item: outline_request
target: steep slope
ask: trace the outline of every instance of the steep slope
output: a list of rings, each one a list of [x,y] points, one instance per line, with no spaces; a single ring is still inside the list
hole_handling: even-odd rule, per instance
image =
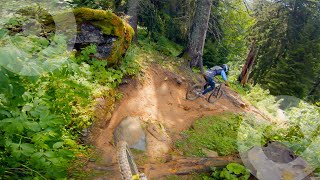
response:
[[[102,127],[101,132],[94,135],[94,144],[101,152],[106,163],[110,165],[116,163],[115,155],[116,151],[113,145],[113,132],[122,119],[128,116],[138,116],[145,123],[150,122],[162,124],[171,140],[177,138],[178,133],[189,128],[195,120],[201,117],[209,115],[213,115],[225,112],[241,113],[247,111],[239,107],[225,97],[222,97],[219,101],[214,104],[210,104],[204,99],[200,98],[194,101],[186,100],[185,95],[189,82],[182,77],[177,82],[177,77],[178,76],[156,64],[152,64],[146,69],[142,78],[131,80],[129,83],[123,84],[119,87],[121,92],[123,93],[123,98],[118,104],[108,124],[104,127]],[[147,134],[147,154],[152,160],[161,157],[171,149],[171,141],[168,143],[163,145],[148,133]],[[163,146],[162,152],[157,152],[162,150],[158,147]],[[230,93],[229,89],[226,90]],[[149,139],[155,139],[152,141]]]

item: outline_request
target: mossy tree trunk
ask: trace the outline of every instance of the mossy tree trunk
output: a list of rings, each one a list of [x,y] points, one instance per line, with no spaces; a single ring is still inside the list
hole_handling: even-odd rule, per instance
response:
[[[202,61],[202,56],[207,32],[211,9],[212,4],[212,0],[198,0],[197,2],[196,9],[193,21],[189,35],[187,50],[186,52],[190,61],[190,66],[192,67],[196,66],[200,66],[201,70],[202,71],[203,71],[202,66],[203,62]]]
[[[137,22],[138,18],[137,15],[139,10],[139,6],[140,0],[128,0],[128,10],[127,14],[130,16],[131,16],[129,23],[132,27],[134,29],[134,33],[133,40],[136,44],[137,42]]]

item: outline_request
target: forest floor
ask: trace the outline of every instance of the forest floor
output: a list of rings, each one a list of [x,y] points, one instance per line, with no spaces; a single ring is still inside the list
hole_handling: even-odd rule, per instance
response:
[[[247,104],[243,107],[224,96],[215,104],[211,104],[203,98],[199,98],[194,101],[186,100],[186,91],[190,82],[187,77],[184,77],[170,71],[155,63],[151,63],[149,67],[144,70],[142,77],[129,80],[129,82],[119,86],[119,89],[123,95],[122,99],[118,102],[110,120],[104,128],[100,129],[101,133],[95,133],[92,143],[97,149],[102,157],[101,164],[92,163],[87,166],[97,170],[105,170],[110,166],[116,166],[116,149],[113,140],[113,133],[115,129],[125,117],[139,117],[143,124],[153,123],[154,124],[160,124],[165,129],[165,133],[168,138],[165,142],[158,140],[147,131],[145,131],[147,140],[146,146],[146,151],[142,157],[139,164],[158,163],[163,163],[168,161],[168,156],[173,154],[175,150],[174,143],[180,137],[179,133],[190,128],[195,120],[205,116],[220,115],[227,112],[238,114],[253,112],[254,107]],[[115,170],[117,172],[113,172],[105,179],[119,179],[119,172]],[[235,97],[240,97],[237,93],[226,87],[227,93]],[[153,175],[152,172],[146,175],[151,178],[156,177],[159,172]]]

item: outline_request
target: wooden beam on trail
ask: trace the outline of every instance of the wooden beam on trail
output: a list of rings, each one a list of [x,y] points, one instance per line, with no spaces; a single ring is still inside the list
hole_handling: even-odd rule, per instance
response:
[[[146,164],[144,167],[144,172],[148,177],[149,178],[159,178],[170,175],[189,175],[195,173],[201,173],[208,172],[212,171],[210,167],[224,167],[230,163],[233,162],[242,164],[241,158],[232,156],[228,156],[226,157],[214,157],[196,158],[180,157],[174,158],[168,162],[164,163],[152,164]]]
[[[172,157],[172,159],[167,162],[163,163],[149,163],[138,167],[139,172],[143,173],[149,178],[158,178],[165,177],[171,175],[190,175],[196,173],[208,173],[212,171],[211,167],[224,167],[233,162],[236,163],[242,164],[240,157],[234,156],[226,156],[224,157],[202,157],[204,158],[196,157]],[[111,166],[97,166],[91,167],[92,169],[105,172],[112,176],[120,177],[119,164],[114,164]]]
[[[227,89],[226,93],[227,92],[226,94],[225,92],[225,97],[229,99],[233,104],[244,109],[248,107],[248,103],[244,102],[239,95],[233,95],[232,91],[231,91]]]

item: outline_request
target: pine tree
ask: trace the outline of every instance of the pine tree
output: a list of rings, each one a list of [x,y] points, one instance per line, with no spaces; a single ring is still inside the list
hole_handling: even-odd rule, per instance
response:
[[[257,22],[254,28],[259,47],[259,53],[257,57],[257,62],[253,77],[256,83],[260,84],[264,87],[269,89],[273,94],[280,95],[278,94],[293,95],[302,98],[306,97],[312,87],[313,83],[316,78],[316,72],[314,68],[315,64],[319,64],[320,50],[320,28],[319,1],[290,0],[268,1],[259,0],[255,2],[255,14]]]

